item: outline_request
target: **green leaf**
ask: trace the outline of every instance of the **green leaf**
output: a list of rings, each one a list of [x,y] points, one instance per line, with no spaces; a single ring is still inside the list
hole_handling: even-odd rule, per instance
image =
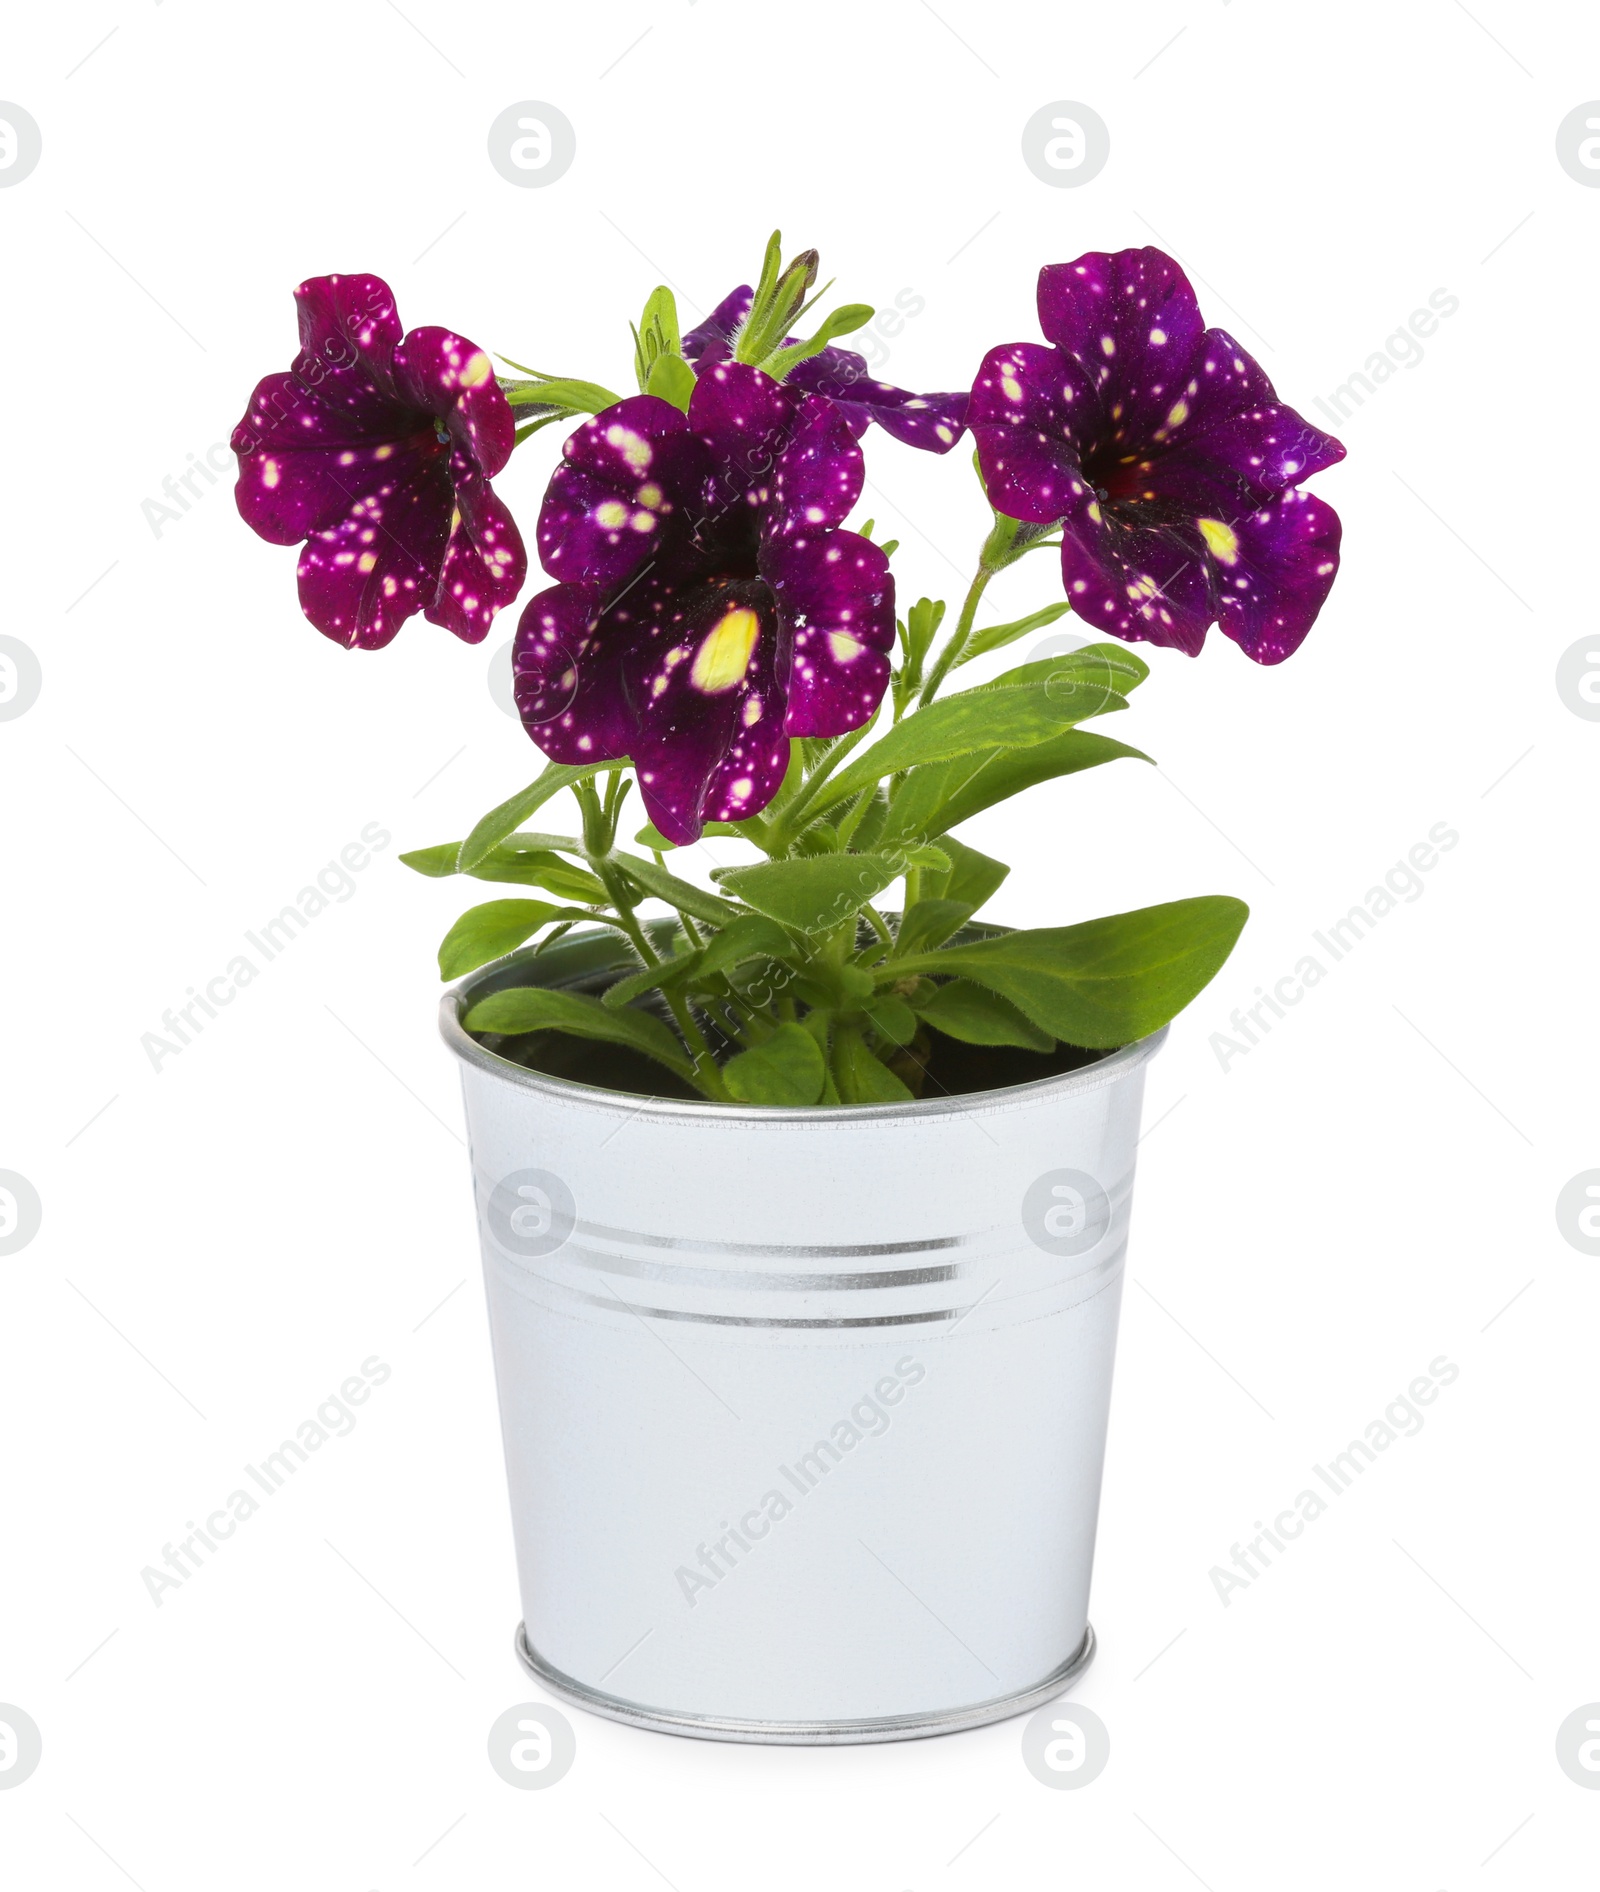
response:
[[[942,839],[946,831],[1040,783],[1129,757],[1138,763],[1151,761],[1144,752],[1085,728],[1069,728],[1066,733],[1021,749],[998,749],[978,760],[978,768],[967,769],[964,762],[941,762],[932,770],[914,770],[900,791],[884,832],[895,835],[903,818],[916,835]],[[930,778],[919,786],[917,775]]]
[[[953,860],[949,876],[924,876],[923,897],[952,900],[965,904],[971,914],[986,904],[1011,873],[1008,866],[947,835],[941,843]]]
[[[664,853],[677,850],[678,844],[665,837],[652,823],[646,823],[634,837],[635,843],[652,851]],[[703,829],[703,835],[739,838],[749,838],[742,826],[723,822],[707,822]]]
[[[884,829],[889,810],[888,796],[880,788],[865,803],[850,835],[851,845],[861,851],[877,851],[879,837]]]
[[[621,397],[598,384],[576,379],[538,377],[527,382],[513,384],[505,389],[507,400],[514,408],[527,405],[551,406],[570,412],[596,413],[616,403]]]
[[[857,1030],[842,1026],[836,1034],[830,1068],[841,1102],[847,1105],[912,1101],[912,1093],[870,1050]]]
[[[867,1006],[867,1013],[877,1031],[890,1042],[898,1046],[910,1044],[916,1035],[918,1020],[916,1014],[904,999],[892,993],[885,993]]]
[[[775,350],[759,365],[776,379],[781,380],[795,365],[820,353],[836,337],[858,330],[871,320],[876,310],[869,304],[846,304],[832,311],[810,338]]]
[[[535,781],[483,817],[461,845],[457,865],[457,871],[469,873],[501,842],[514,832],[538,808],[564,790],[591,777],[602,769],[620,766],[617,762],[599,762],[576,766],[549,764]]]
[[[619,852],[611,855],[610,861],[640,890],[662,900],[693,917],[717,926],[723,926],[740,917],[739,909],[721,898],[671,874],[668,870],[634,855]]]
[[[967,979],[956,978],[936,988],[930,996],[915,1007],[921,1018],[947,1035],[967,1043],[1019,1047],[1042,1051],[1050,1050],[1056,1041],[1050,1034],[1033,1025],[1018,1008],[1004,998]]]
[[[700,951],[689,951],[666,959],[654,967],[644,967],[608,987],[601,995],[601,1002],[609,1009],[620,1009],[650,991],[667,986],[693,973],[701,957]]]
[[[723,1068],[722,1076],[732,1096],[742,1102],[779,1107],[804,1107],[819,1102],[826,1075],[826,1061],[814,1036],[798,1023],[784,1023],[763,1043],[732,1057]]]
[[[582,852],[578,840],[557,836],[520,833],[493,849],[470,873],[470,877],[484,881],[540,886],[566,900],[588,905],[604,905],[609,899],[600,880],[553,851],[557,847],[573,852]],[[450,843],[415,851],[399,858],[414,870],[433,878],[456,875],[461,844]]]
[[[686,413],[696,382],[694,370],[681,355],[669,353],[659,356],[650,369],[646,392],[666,400]]]
[[[1085,669],[1082,673],[1045,666],[1027,666],[1003,679],[932,702],[910,714],[822,786],[808,812],[819,814],[893,773],[979,751],[1032,745],[1057,735],[1081,719],[1127,707],[1125,698]]]
[[[697,970],[698,977],[707,978],[753,958],[785,958],[790,951],[790,942],[781,927],[764,915],[752,914],[735,920],[714,935],[707,943]]]
[[[505,899],[482,904],[465,911],[447,933],[437,952],[441,979],[452,980],[515,949],[553,918],[590,919],[588,914],[570,912],[548,902],[520,899]]]
[[[658,285],[652,292],[645,305],[641,320],[641,328],[658,331],[667,348],[681,357],[682,343],[678,312],[674,293],[667,285]]]
[[[910,607],[903,628],[909,667],[914,674],[920,674],[922,663],[946,614],[946,603],[923,597]]]
[[[896,957],[931,950],[955,934],[971,918],[973,907],[956,900],[924,898],[913,905],[905,915],[899,928],[896,943]],[[897,963],[894,976],[900,976]]]
[[[1063,600],[1051,604],[1023,618],[975,632],[951,667],[954,668],[1020,640],[1023,636],[1052,624],[1073,609],[1069,600]]]
[[[901,858],[869,853],[797,857],[716,871],[718,882],[750,906],[802,932],[817,932],[842,925],[905,871]]]
[[[1064,701],[1080,694],[1088,701],[1105,692],[1118,697],[1116,707],[1125,707],[1125,695],[1149,677],[1149,666],[1123,644],[1090,644],[1016,667],[961,694],[966,695],[1039,683],[1053,686],[1052,693]],[[1099,711],[1079,709],[1075,720],[1081,720]]]
[[[1219,895],[1178,901],[1062,928],[1028,930],[909,956],[894,962],[897,974],[963,975],[1010,1000],[1035,1024],[1062,1041],[1090,1048],[1112,1048],[1146,1036],[1171,1019],[1201,991],[1225,962],[1249,913],[1243,902]]]
[[[594,997],[542,988],[518,987],[491,994],[472,1007],[462,1021],[467,1031],[515,1034],[550,1029],[582,1037],[626,1045],[647,1055],[688,1079],[694,1071],[678,1038],[660,1019],[639,1010],[611,1011]]]

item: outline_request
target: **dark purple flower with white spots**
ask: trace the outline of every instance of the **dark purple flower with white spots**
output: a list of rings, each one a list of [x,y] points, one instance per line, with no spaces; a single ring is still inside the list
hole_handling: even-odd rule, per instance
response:
[[[1022,343],[990,350],[980,368],[967,413],[991,503],[1001,513],[1033,524],[1060,524],[1063,579],[1069,599],[1089,629],[1198,653],[1214,622],[1259,663],[1279,663],[1298,647],[1318,615],[1339,567],[1340,522],[1334,511],[1299,483],[1344,457],[1344,446],[1279,401],[1265,372],[1226,331],[1204,328],[1193,289],[1177,264],[1157,249],[1084,255],[1040,271],[1039,322],[1051,346]]]
[[[857,439],[873,421],[903,443],[939,454],[947,452],[964,432],[967,391],[915,395],[873,378],[866,358],[854,351],[831,346],[794,365],[785,378],[787,384],[828,398],[840,409]],[[751,286],[745,284],[733,290],[701,324],[683,337],[683,353],[699,370],[729,358],[735,334],[749,312],[753,297]]]
[[[309,279],[296,290],[301,348],[289,371],[263,378],[230,442],[241,463],[235,498],[244,521],[273,544],[304,543],[298,566],[300,605],[319,631],[349,648],[380,649],[418,611],[471,644],[483,640],[497,611],[514,600],[526,576],[526,552],[513,519],[489,484],[513,450],[515,423],[486,353],[451,330],[422,326],[404,335],[389,285],[371,274]]]
[[[893,583],[883,550],[840,526],[861,493],[863,458],[846,420],[831,403],[738,362],[708,366],[695,385],[687,415],[655,395],[626,398],[589,420],[567,441],[541,510],[537,549],[555,584],[525,606],[515,641],[513,690],[532,740],[553,760],[572,764],[631,757],[650,819],[675,844],[694,841],[706,821],[740,820],[764,809],[783,781],[793,736],[838,736],[868,721],[884,694],[895,633]]]

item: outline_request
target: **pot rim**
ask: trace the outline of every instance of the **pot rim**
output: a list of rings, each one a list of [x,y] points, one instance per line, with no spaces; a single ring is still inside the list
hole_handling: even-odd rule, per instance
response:
[[[476,969],[448,989],[441,998],[438,1028],[448,1048],[463,1062],[511,1084],[569,1104],[621,1110],[629,1115],[724,1124],[819,1124],[948,1117],[1035,1101],[1048,1094],[1063,1097],[1090,1092],[1116,1081],[1152,1058],[1166,1040],[1170,1024],[1119,1048],[1092,1063],[1022,1084],[886,1104],[786,1107],[660,1097],[583,1084],[533,1071],[486,1049],[466,1031],[460,1019],[484,983],[535,956],[531,948],[524,947]],[[569,935],[570,943],[610,936],[597,929]]]

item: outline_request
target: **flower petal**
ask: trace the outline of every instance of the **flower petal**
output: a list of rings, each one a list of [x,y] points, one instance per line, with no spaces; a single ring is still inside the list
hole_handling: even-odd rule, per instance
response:
[[[374,649],[389,643],[404,621],[435,598],[438,571],[449,539],[454,499],[444,456],[419,459],[356,502],[343,520],[308,537],[298,565],[300,602],[306,615],[324,634],[347,647]]]
[[[390,366],[402,329],[391,288],[374,274],[320,276],[303,282],[295,291],[301,349],[291,368],[302,384],[320,395],[329,409],[342,410],[348,423],[342,439],[377,437],[384,423],[384,410],[396,402]]]
[[[872,377],[867,360],[859,353],[829,346],[791,369],[787,382],[794,387],[827,397],[838,406],[858,435],[872,421],[905,444],[939,454],[950,451],[964,430],[968,396],[964,391],[918,396]]]
[[[776,462],[765,526],[767,533],[782,537],[807,536],[841,525],[860,497],[864,476],[863,455],[846,419],[834,404],[818,395],[805,396],[791,435]]]
[[[975,440],[987,494],[996,511],[1031,523],[1053,523],[1083,494],[1081,457],[1102,429],[1102,407],[1085,373],[1072,358],[1055,348],[1032,344],[1016,344],[991,350],[980,365],[965,415]]]
[[[1308,491],[1291,491],[1234,524],[1230,556],[1217,562],[1220,628],[1258,663],[1275,664],[1292,655],[1311,629],[1338,571],[1341,525],[1334,510]]]
[[[783,778],[788,758],[783,681],[790,669],[790,634],[767,586],[758,580],[702,584],[678,595],[671,639],[648,649],[636,645],[626,661],[639,724],[631,751],[646,808],[661,832],[680,845],[697,839],[705,819],[741,819],[767,805]]]
[[[282,449],[263,445],[239,454],[239,475],[235,488],[236,505],[245,522],[262,537],[276,544],[293,544],[341,519],[358,499],[398,477],[409,478],[421,464],[444,459],[432,430],[411,437],[339,446]],[[235,445],[249,424],[249,416],[234,435]],[[299,387],[290,375],[269,378]]]
[[[1039,321],[1048,339],[1073,356],[1105,393],[1108,420],[1120,436],[1142,446],[1176,403],[1204,328],[1194,291],[1177,262],[1153,247],[1108,253],[1089,252],[1070,263],[1042,268],[1038,288]]]
[[[424,611],[428,619],[447,628],[468,643],[482,642],[499,610],[514,601],[526,577],[527,559],[522,540],[510,511],[482,475],[468,467],[458,466],[455,473],[455,508],[435,596]]]
[[[1199,532],[1190,527],[1127,525],[1108,518],[1091,499],[1062,523],[1062,574],[1067,596],[1085,629],[1133,641],[1146,641],[1198,654],[1216,614],[1210,567]]]
[[[628,755],[634,725],[619,661],[631,643],[628,632],[613,625],[608,636],[601,628],[602,594],[596,586],[560,583],[534,596],[522,611],[513,648],[513,692],[524,727],[537,746],[552,760],[573,764]]]
[[[762,573],[772,587],[784,619],[793,631],[793,662],[788,681],[787,732],[792,735],[837,736],[859,726],[875,712],[887,685],[894,637],[894,583],[882,549],[854,532],[838,531],[815,540],[770,542],[761,553]]]
[[[765,482],[783,449],[805,396],[798,390],[781,385],[750,364],[723,361],[701,373],[690,398],[688,425],[704,442],[717,469],[713,483],[702,498],[703,509],[714,514],[726,506],[763,504],[767,496]]]
[[[497,381],[488,354],[452,330],[426,326],[410,330],[393,354],[395,388],[409,405],[445,421],[458,449],[467,454],[484,474],[492,477],[507,463],[514,445],[516,419]]]
[[[642,395],[622,400],[588,420],[563,445],[563,460],[553,473],[541,510],[537,533],[540,560],[551,576],[567,582],[622,583],[673,539],[675,527],[686,528],[685,501],[702,473],[703,453],[682,412],[657,396]]]

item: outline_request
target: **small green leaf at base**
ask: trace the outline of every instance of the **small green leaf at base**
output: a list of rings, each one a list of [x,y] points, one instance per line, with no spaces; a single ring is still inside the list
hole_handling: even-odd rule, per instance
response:
[[[865,854],[831,854],[775,860],[744,867],[715,871],[719,884],[751,906],[786,925],[811,934],[842,925],[905,871],[902,858]]]
[[[912,1102],[912,1093],[873,1053],[855,1029],[842,1027],[836,1035],[831,1069],[841,1102],[847,1105]]]
[[[437,952],[441,978],[448,982],[514,950],[563,909],[551,903],[524,899],[509,899],[487,902],[464,912],[447,933]]]
[[[627,1046],[655,1059],[684,1078],[693,1079],[693,1069],[680,1041],[661,1020],[638,1010],[609,1011],[599,1000],[584,995],[532,987],[518,987],[492,994],[471,1007],[462,1022],[467,1031],[517,1035],[547,1029]]]
[[[723,1078],[730,1093],[738,1101],[765,1106],[802,1107],[817,1104],[822,1094],[827,1070],[823,1054],[812,1034],[799,1024],[785,1022],[763,1043],[733,1057],[723,1068]]]
[[[957,978],[935,989],[927,1000],[916,1007],[923,1020],[945,1034],[966,1043],[989,1046],[1011,1046],[1040,1051],[1051,1050],[1056,1041],[1050,1034],[1035,1026],[1009,1001],[967,979]]]

